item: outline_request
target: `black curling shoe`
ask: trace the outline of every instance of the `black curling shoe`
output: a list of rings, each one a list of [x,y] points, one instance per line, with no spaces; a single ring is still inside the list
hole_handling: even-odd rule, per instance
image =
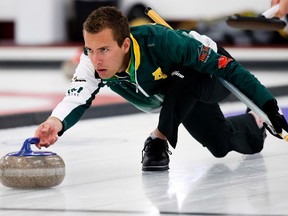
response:
[[[169,169],[169,164],[170,160],[169,158],[169,154],[172,155],[171,151],[169,151],[168,142],[159,138],[153,139],[149,136],[145,142],[144,147],[142,151],[142,171],[164,171]]]

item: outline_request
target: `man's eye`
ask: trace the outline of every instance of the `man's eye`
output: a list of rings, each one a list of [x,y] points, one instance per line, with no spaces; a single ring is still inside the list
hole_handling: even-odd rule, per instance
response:
[[[102,47],[101,52],[107,52],[109,50],[107,48],[103,48]]]
[[[92,53],[94,51],[91,49],[87,48],[88,53]]]

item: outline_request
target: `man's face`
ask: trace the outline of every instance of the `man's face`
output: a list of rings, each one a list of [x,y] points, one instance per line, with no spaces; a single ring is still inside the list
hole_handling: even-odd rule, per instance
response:
[[[112,30],[107,28],[100,32],[93,34],[89,33],[84,30],[83,33],[85,45],[87,49],[89,57],[95,69],[101,78],[106,79],[111,78],[115,73],[120,72],[125,70],[128,64],[127,58],[127,54],[129,51],[130,43],[130,39],[128,38],[125,39],[121,47],[118,46],[117,41],[115,41],[113,37]]]

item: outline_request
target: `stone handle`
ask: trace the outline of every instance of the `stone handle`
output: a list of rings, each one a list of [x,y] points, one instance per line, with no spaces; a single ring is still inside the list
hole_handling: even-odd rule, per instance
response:
[[[31,146],[31,144],[35,144],[39,143],[40,139],[36,137],[32,137],[25,140],[22,147],[19,152],[15,153],[10,153],[9,156],[47,156],[56,155],[56,153],[44,151],[32,151]]]

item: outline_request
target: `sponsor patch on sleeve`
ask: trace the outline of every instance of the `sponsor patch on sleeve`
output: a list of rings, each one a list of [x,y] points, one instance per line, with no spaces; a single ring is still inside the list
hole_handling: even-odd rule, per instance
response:
[[[73,82],[85,82],[87,81],[83,78],[77,77],[78,76],[73,76],[72,80],[70,81]]]
[[[233,59],[227,57],[223,55],[218,59],[218,68],[221,69],[226,67],[229,62],[233,60]]]
[[[198,59],[204,63],[206,63],[207,59],[208,59],[211,52],[211,51],[210,47],[203,45],[198,48],[199,57]]]

